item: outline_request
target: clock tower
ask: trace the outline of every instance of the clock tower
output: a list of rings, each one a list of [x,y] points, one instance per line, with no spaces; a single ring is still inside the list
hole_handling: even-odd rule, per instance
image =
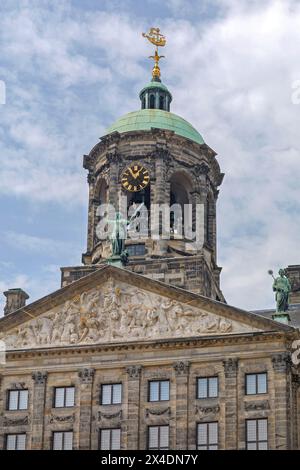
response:
[[[215,153],[206,143],[198,131],[186,120],[170,111],[173,96],[161,80],[159,64],[158,46],[163,46],[152,41],[157,47],[153,58],[155,62],[152,73],[152,80],[140,91],[140,109],[122,116],[106,130],[105,134],[84,159],[83,167],[88,171],[89,199],[87,249],[82,258],[83,267],[62,268],[62,282],[63,286],[97,269],[111,259],[112,252],[110,238],[99,237],[99,223],[103,222],[104,211],[100,209],[108,205],[120,211],[120,200],[127,211],[126,217],[130,219],[142,206],[146,211],[146,222],[141,224],[140,217],[133,218],[133,226],[138,219],[140,224],[147,228],[143,235],[126,238],[125,245],[128,255],[128,263],[124,268],[151,278],[162,281],[217,300],[224,301],[219,282],[221,268],[217,264],[216,207],[219,190],[223,177]],[[201,232],[201,244],[195,243],[182,227]],[[162,234],[162,215],[167,208],[171,208],[167,216],[169,225],[166,236]],[[178,219],[178,214],[172,208],[182,209]]]

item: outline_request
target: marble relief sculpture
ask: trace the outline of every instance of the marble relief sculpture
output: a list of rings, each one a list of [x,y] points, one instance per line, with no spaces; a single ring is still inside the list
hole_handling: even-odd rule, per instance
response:
[[[211,313],[204,312],[198,308],[152,293],[125,284],[109,281],[98,289],[93,289],[65,302],[63,306],[57,307],[33,320],[27,322],[5,335],[4,339],[8,349],[19,349],[35,347],[58,346],[77,344],[91,344],[135,340],[139,339],[144,340],[155,338],[183,337],[216,334],[224,334],[239,331],[244,327],[238,323]]]

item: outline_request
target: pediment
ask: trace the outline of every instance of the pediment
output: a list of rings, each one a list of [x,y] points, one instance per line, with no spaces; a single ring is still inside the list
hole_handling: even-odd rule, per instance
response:
[[[127,279],[133,277],[133,282],[129,283],[122,279],[123,275],[106,277],[106,282],[92,282],[93,287],[88,288],[89,283],[85,282],[86,287],[82,292],[79,281],[77,293],[74,284],[65,297],[65,301],[53,307],[49,300],[49,309],[44,302],[44,311],[37,315],[31,314],[28,320],[9,329],[0,336],[5,342],[8,350],[100,344],[131,341],[137,341],[194,337],[238,334],[263,331],[266,323],[274,324],[268,320],[261,320],[262,324],[258,326],[259,320],[251,322],[250,315],[245,311],[245,319],[239,311],[230,313],[230,307],[208,300],[194,295],[188,300],[190,294],[185,291],[178,296],[172,287],[138,276],[138,282],[134,282],[136,275],[126,272]],[[220,314],[218,305],[222,306],[221,310],[228,309],[228,314]],[[147,288],[150,281],[151,289]],[[31,310],[27,308],[26,314]]]

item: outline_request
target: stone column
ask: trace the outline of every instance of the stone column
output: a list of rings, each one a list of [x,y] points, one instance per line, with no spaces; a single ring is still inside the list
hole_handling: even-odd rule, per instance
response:
[[[112,204],[117,212],[118,210],[118,205],[119,201],[118,201],[120,185],[119,184],[119,163],[121,162],[121,158],[115,147],[109,151],[107,155],[107,159],[109,166],[109,184],[108,203]]]
[[[291,442],[289,428],[290,405],[288,379],[290,367],[289,357],[288,353],[279,354],[273,355],[272,360],[274,372],[275,407],[275,436],[276,450],[286,450],[290,448]]]
[[[46,394],[47,372],[43,372],[37,371],[32,374],[32,378],[34,382],[33,397],[32,423],[31,430],[32,439],[31,446],[31,450],[43,450],[44,432],[44,420],[45,404]]]
[[[238,404],[237,400],[238,392],[238,382],[237,378],[238,368],[238,359],[234,358],[230,358],[223,361],[225,377],[226,402],[225,405],[225,450],[238,450]]]
[[[295,374],[292,374],[291,380],[292,384],[291,388],[292,400],[291,416],[292,420],[292,448],[294,449],[298,449],[298,428],[299,424],[298,413],[298,392],[300,384],[300,379],[299,375]]]
[[[175,371],[176,379],[176,417],[175,421],[176,425],[176,450],[184,450],[188,449],[188,392],[189,374],[189,370],[190,362],[178,362],[173,365]]]
[[[138,365],[129,366],[126,370],[128,374],[128,399],[127,422],[127,450],[139,450],[140,448],[140,405],[140,385],[142,366]]]
[[[79,436],[79,450],[89,450],[91,446],[92,412],[92,395],[94,375],[95,372],[94,369],[84,369],[80,370],[78,374],[80,382],[80,413]]]

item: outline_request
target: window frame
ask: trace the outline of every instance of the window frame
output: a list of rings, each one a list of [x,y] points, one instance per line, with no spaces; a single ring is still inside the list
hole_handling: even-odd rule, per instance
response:
[[[148,381],[148,402],[151,403],[165,402],[170,401],[170,383],[171,385],[170,379],[152,379]],[[151,400],[151,384],[153,383],[159,383],[158,392],[158,400]],[[161,399],[161,383],[164,382],[168,382],[168,399]]]
[[[28,410],[29,406],[29,389],[27,388],[25,389],[8,389],[7,391],[6,410],[7,411],[24,411]],[[17,408],[15,409],[11,409],[9,408],[10,400],[10,393],[12,392],[16,392],[18,393]],[[26,391],[27,393],[27,407],[22,409],[18,406],[20,406],[20,392],[24,392]]]
[[[155,424],[153,425],[149,425],[147,428],[147,450],[170,450],[170,425],[168,424]],[[167,427],[168,429],[168,446],[167,448],[163,447],[161,447],[160,442],[160,432],[162,427]],[[157,428],[158,430],[158,448],[154,447],[150,447],[150,429],[153,428]]]
[[[218,448],[214,450],[219,450],[219,421],[208,421],[206,422],[197,422],[196,425],[196,450],[212,450],[214,449],[209,449],[210,446],[215,446]],[[198,429],[199,425],[205,425],[207,426],[206,435],[207,436],[206,440],[206,444],[204,445],[199,444],[198,439]],[[210,443],[209,440],[209,425],[211,424],[216,424],[217,426],[217,442],[215,443]],[[202,447],[206,447],[205,449]]]
[[[219,398],[219,375],[215,375],[211,376],[201,376],[197,377],[196,382],[196,399],[198,400],[211,399],[215,399]],[[217,379],[217,395],[215,396],[210,396],[209,393],[209,380],[212,379]],[[199,397],[199,380],[201,379],[205,379],[207,383],[206,384],[206,389],[207,395],[204,397]]]
[[[9,436],[17,436],[15,437],[21,436],[25,436],[25,451],[27,448],[27,433],[25,432],[21,432],[19,433],[6,433],[4,439],[4,450],[8,450],[10,449],[7,449],[7,445],[7,441]],[[15,448],[10,450],[23,450],[24,449],[20,449]],[[16,442],[17,444],[17,439]]]
[[[110,406],[121,405],[123,400],[123,383],[121,382],[114,382],[112,383],[105,383],[101,384],[100,397],[100,405],[103,406]],[[117,403],[113,403],[113,390],[114,386],[121,386],[121,401]],[[110,403],[103,404],[103,387],[106,387],[104,386],[109,386],[111,387],[110,398]]]
[[[76,387],[73,385],[69,386],[62,386],[54,387],[53,401],[53,405],[52,407],[56,409],[73,408],[76,406]],[[56,406],[56,393],[58,389],[64,389],[64,406]],[[73,405],[66,405],[66,390],[71,388],[74,389],[74,401]]]
[[[266,371],[262,372],[253,372],[245,373],[245,396],[265,395],[268,394],[268,372]],[[266,391],[264,392],[258,392],[258,376],[261,375],[265,375],[266,377]],[[254,374],[255,378],[255,389],[256,393],[248,393],[248,391],[247,378],[252,375],[253,376]]]
[[[253,449],[248,449],[248,444],[255,444],[256,446],[256,452],[257,450],[261,450],[263,449],[258,449],[258,444],[262,443],[266,443],[267,445],[267,449],[265,450],[269,450],[269,425],[268,418],[247,418],[249,419],[245,419],[245,434],[246,450],[251,450]],[[258,440],[258,422],[261,421],[266,421],[267,425],[267,439],[265,440]],[[255,421],[256,425],[256,440],[254,441],[249,441],[248,438],[248,422],[250,422],[251,421]]]
[[[72,433],[72,449],[70,450],[74,450],[74,430],[72,429],[68,429],[70,430],[54,430],[52,431],[51,440],[51,449],[55,451],[60,451],[60,450],[64,451],[67,449],[64,449],[65,438],[65,434],[68,433]],[[62,445],[62,449],[54,449],[54,435],[56,434],[63,434]]]
[[[105,450],[107,451],[112,450],[116,451],[117,450],[122,450],[122,430],[121,426],[119,427],[112,427],[114,428],[107,427],[103,428],[99,428],[98,443],[98,450],[102,450],[101,446],[102,442],[102,431],[110,431],[109,440],[109,449]],[[120,449],[112,449],[112,431],[113,431],[116,430],[120,431]]]

